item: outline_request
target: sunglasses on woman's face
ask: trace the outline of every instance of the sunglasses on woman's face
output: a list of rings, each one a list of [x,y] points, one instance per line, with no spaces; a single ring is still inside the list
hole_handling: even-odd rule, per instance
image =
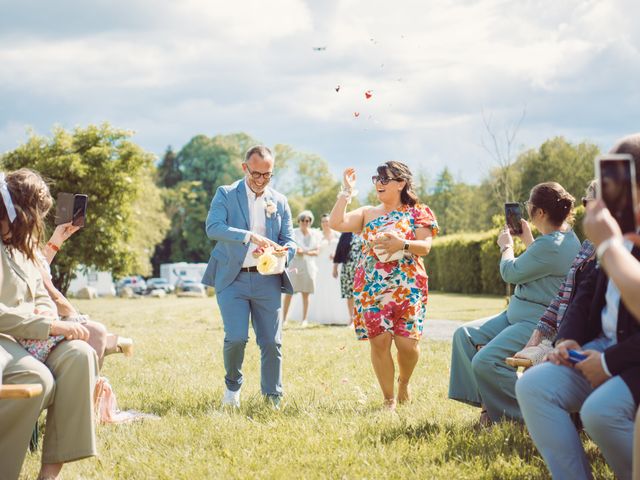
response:
[[[372,176],[372,182],[374,185],[378,182],[382,184],[383,185],[387,185],[391,181],[401,182],[404,179],[400,178],[392,178],[384,176],[377,175],[373,175],[375,176]]]
[[[311,221],[311,219],[307,218],[303,218],[298,221],[301,223],[310,223]]]

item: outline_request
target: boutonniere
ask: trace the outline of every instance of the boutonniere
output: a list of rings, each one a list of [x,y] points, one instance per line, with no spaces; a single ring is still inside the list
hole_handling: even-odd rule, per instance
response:
[[[271,217],[277,210],[276,204],[271,199],[267,199],[266,201],[265,199],[265,210],[267,217]]]

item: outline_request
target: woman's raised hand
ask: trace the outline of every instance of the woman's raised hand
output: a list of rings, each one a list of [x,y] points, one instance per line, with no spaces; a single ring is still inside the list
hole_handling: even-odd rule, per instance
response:
[[[356,182],[356,172],[354,168],[350,167],[345,169],[343,175],[343,186],[344,190],[351,191],[354,189]]]
[[[497,241],[498,246],[502,249],[508,245],[513,245],[513,239],[509,230],[507,226],[505,226],[498,236]]]
[[[67,223],[58,225],[55,229],[51,237],[50,242],[59,247],[61,244],[69,238],[81,228],[78,226],[74,226],[71,221]]]
[[[534,240],[533,235],[529,223],[524,219],[520,219],[521,223],[522,233],[517,235],[523,242],[527,248]]]

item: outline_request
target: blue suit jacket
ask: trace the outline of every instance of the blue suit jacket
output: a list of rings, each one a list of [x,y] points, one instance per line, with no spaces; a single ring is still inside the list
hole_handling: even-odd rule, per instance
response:
[[[243,242],[250,228],[250,220],[245,179],[242,179],[231,185],[219,187],[212,201],[206,221],[206,233],[209,238],[218,241],[211,253],[207,267],[201,283],[212,286],[218,291],[222,290],[233,282],[239,273],[250,245]],[[264,193],[265,201],[272,200],[276,206],[276,212],[269,216],[265,215],[266,237],[280,245],[289,247],[287,264],[295,257],[296,246],[293,236],[293,229],[290,209],[286,197],[272,189],[267,187]],[[281,276],[282,280],[282,292],[292,294],[293,289],[286,270]]]

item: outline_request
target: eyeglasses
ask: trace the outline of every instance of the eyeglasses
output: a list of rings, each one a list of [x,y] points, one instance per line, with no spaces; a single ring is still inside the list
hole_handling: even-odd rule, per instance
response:
[[[311,219],[307,218],[303,218],[298,221],[301,223],[310,223],[311,221]]]
[[[592,198],[582,197],[582,204],[585,209],[587,205],[590,201],[595,200]]]
[[[245,162],[245,165],[252,178],[256,180],[260,179],[260,177],[265,178],[263,179],[268,180],[273,176],[273,172],[266,172],[264,173],[255,171],[251,171],[251,170]]]
[[[374,175],[371,179],[372,179],[372,183],[375,185],[378,182],[382,184],[382,185],[386,185],[391,181],[393,181],[400,182],[404,180],[401,178],[391,178],[378,175]]]

